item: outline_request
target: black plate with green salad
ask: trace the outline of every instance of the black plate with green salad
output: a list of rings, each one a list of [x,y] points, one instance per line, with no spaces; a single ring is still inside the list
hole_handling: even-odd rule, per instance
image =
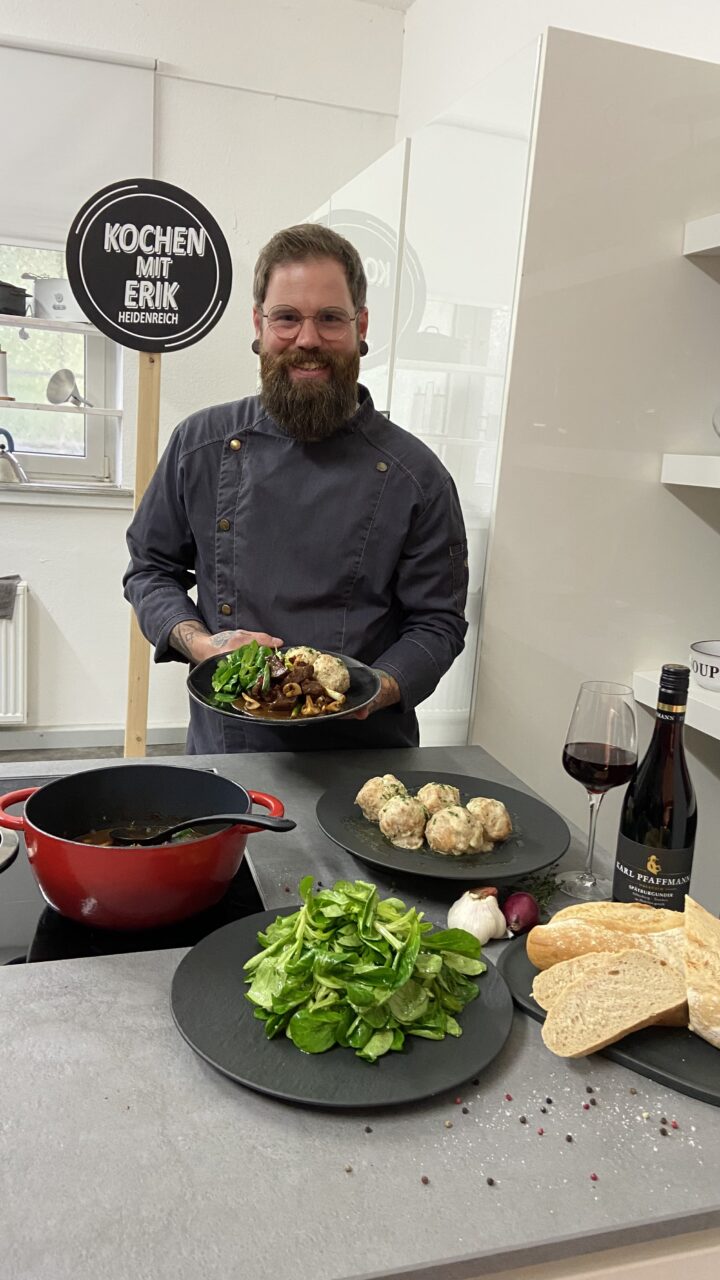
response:
[[[395,897],[381,900],[373,883],[344,881],[316,890],[310,875],[300,883],[301,907],[263,913],[234,922],[201,940],[180,963],[172,983],[171,1003],[174,1020],[184,1038],[203,1059],[236,1082],[283,1100],[311,1106],[344,1109],[393,1106],[420,1100],[457,1088],[488,1065],[503,1048],[512,1023],[512,1002],[506,983],[483,956],[478,941],[462,929],[437,930],[416,910]]]
[[[317,723],[326,718],[343,718],[369,705],[380,691],[380,675],[370,667],[348,656],[303,646],[290,646],[275,650],[253,641],[231,652],[207,659],[192,669],[186,681],[190,696],[198,703],[221,715],[291,727]]]

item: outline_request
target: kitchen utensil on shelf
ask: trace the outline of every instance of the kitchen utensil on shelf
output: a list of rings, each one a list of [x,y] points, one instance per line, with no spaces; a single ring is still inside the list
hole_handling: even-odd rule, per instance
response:
[[[535,796],[485,779],[447,773],[405,770],[398,759],[398,777],[412,794],[431,781],[459,788],[461,805],[474,797],[488,797],[502,801],[509,811],[513,824],[513,834],[487,854],[467,854],[455,857],[435,853],[425,844],[418,850],[396,848],[385,838],[377,825],[365,819],[355,801],[355,796],[374,771],[371,761],[366,773],[336,784],[323,793],[316,806],[317,822],[324,834],[335,843],[366,863],[389,871],[394,877],[403,873],[476,885],[485,884],[497,885],[534,873],[556,861],[564,854],[570,842],[570,831],[561,816]]]
[[[174,974],[171,991],[171,1012],[180,1033],[197,1054],[228,1078],[266,1095],[307,1106],[341,1110],[393,1107],[458,1090],[461,1085],[487,1067],[502,1050],[512,1026],[512,1001],[507,987],[486,955],[487,971],[477,979],[478,995],[458,1015],[463,1035],[438,1041],[408,1036],[403,1051],[390,1053],[371,1068],[350,1050],[338,1047],[321,1054],[302,1054],[285,1034],[267,1040],[264,1027],[253,1015],[253,1006],[247,999],[242,965],[258,951],[257,935],[279,916],[291,914],[299,908],[291,907],[246,917],[221,928],[204,938],[185,956]]]
[[[46,395],[49,402],[56,405],[63,404],[69,400],[72,404],[78,407],[85,405],[92,407],[91,403],[80,395],[74,373],[69,369],[61,369],[52,375],[48,383]]]
[[[0,428],[0,483],[28,483],[28,477],[24,469],[15,456],[15,445],[13,436],[5,428]]]
[[[254,821],[253,802],[268,810],[272,818],[284,818],[284,806],[277,797],[247,789],[219,775],[185,766],[145,763],[109,766],[68,775],[39,788],[29,787],[0,797],[0,827],[24,833],[31,868],[47,902],[61,914],[81,923],[117,930],[152,928],[182,920],[215,904],[224,895],[243,858],[247,836],[261,829]],[[247,815],[235,825],[186,842],[127,848],[84,843],[82,836],[105,829],[155,826],[161,830],[179,821],[188,827],[190,819],[221,812]],[[21,817],[8,812],[10,806],[25,802]]]
[[[21,279],[33,281],[33,313],[36,318],[76,323],[87,323],[87,318],[81,310],[74,296],[69,281],[65,278],[29,273],[22,274]]]
[[[179,833],[202,826],[219,824],[234,825],[245,821],[245,814],[216,814],[186,819],[171,826],[149,834],[141,835],[131,829],[110,829],[109,834],[112,845],[143,847],[163,844]],[[256,829],[284,832],[295,829],[296,823],[289,819],[258,814],[253,816],[253,824]]]
[[[592,870],[597,814],[604,794],[611,789],[629,782],[637,763],[637,734],[634,696],[631,687],[610,682],[591,681],[581,684],[566,737],[562,760],[566,772],[585,786],[590,804],[590,819],[586,863],[583,871],[565,873],[557,879],[559,889],[571,897],[585,901],[596,901],[610,898],[612,888],[611,881],[597,877]]]
[[[29,296],[24,289],[8,282],[0,281],[0,314],[16,316],[25,316],[27,309]]]
[[[13,401],[15,398],[8,394],[7,370],[7,353],[0,344],[0,400],[9,401]]]
[[[690,647],[690,665],[694,680],[701,687],[716,693],[720,694],[720,641],[693,642]]]

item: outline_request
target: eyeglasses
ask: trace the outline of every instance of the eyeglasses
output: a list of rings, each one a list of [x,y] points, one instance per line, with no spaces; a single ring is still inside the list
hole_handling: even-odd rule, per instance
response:
[[[338,340],[344,337],[349,327],[357,318],[360,312],[350,315],[341,308],[326,308],[313,315],[304,315],[292,307],[277,306],[272,308],[269,313],[261,313],[274,333],[282,339],[291,340],[299,334],[306,319],[312,320],[320,337],[328,341]]]

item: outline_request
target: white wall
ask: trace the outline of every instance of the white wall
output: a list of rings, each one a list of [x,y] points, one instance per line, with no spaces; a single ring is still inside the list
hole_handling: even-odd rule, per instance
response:
[[[658,668],[665,661],[687,662],[690,641],[720,634],[720,506],[717,489],[670,490],[659,483],[663,452],[720,453],[710,418],[720,399],[716,345],[720,324],[720,283],[682,257],[683,222],[720,208],[719,141],[720,66],[553,30],[547,45],[489,563],[473,737],[569,817],[585,826],[587,805],[583,790],[561,770],[561,751],[578,684],[591,678],[630,682],[634,670]],[[720,742],[687,730],[690,767],[698,794],[699,820],[693,890],[712,910],[720,909],[720,865],[718,861]],[[620,797],[610,794],[600,811],[600,843],[615,848]],[[652,717],[641,710],[641,749],[647,744]]]
[[[550,25],[698,58],[720,61],[720,6],[716,0],[446,0],[415,0],[406,16],[398,136],[403,136],[434,117],[528,42],[536,39]]]
[[[234,270],[233,298],[221,323],[200,345],[164,358],[161,412],[161,446],[176,422],[199,406],[255,392],[256,362],[249,349],[251,273],[258,248],[281,226],[297,220],[393,144],[399,90],[403,13],[349,0],[206,0],[149,0],[133,5],[109,0],[77,0],[69,7],[48,5],[46,0],[0,0],[0,34],[158,58],[155,175],[189,189],[214,213],[229,240]],[[128,612],[120,594],[129,511],[7,505],[0,502],[0,572],[22,572],[30,582],[31,657],[30,726],[123,726],[125,713]],[[173,665],[152,671],[150,725],[183,725],[187,719],[183,668]],[[132,485],[136,356],[127,352],[125,388],[125,482]],[[78,192],[78,206],[88,193]]]

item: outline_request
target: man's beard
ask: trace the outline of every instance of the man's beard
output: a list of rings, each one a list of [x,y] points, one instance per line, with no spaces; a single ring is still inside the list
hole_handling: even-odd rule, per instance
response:
[[[326,439],[355,414],[357,401],[357,383],[359,372],[359,351],[337,353],[316,349],[288,351],[274,355],[262,349],[260,354],[261,400],[266,410],[287,434],[302,442]],[[330,366],[329,379],[291,379],[290,368],[316,363]]]

